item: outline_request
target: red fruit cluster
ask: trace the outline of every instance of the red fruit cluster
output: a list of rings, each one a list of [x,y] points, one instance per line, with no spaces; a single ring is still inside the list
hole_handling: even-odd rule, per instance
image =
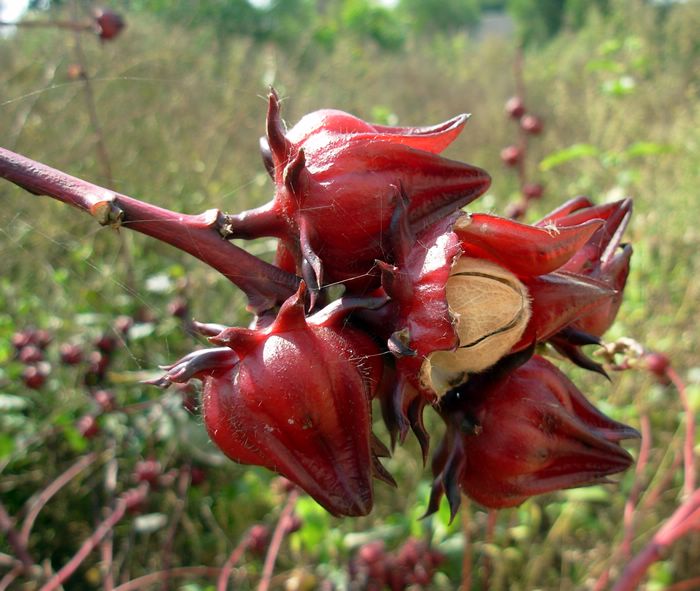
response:
[[[380,460],[391,452],[372,433],[372,402],[376,399],[394,443],[414,431],[427,458],[430,437],[422,421],[425,407],[435,408],[448,426],[433,462],[435,483],[431,511],[444,493],[455,511],[462,492],[489,506],[513,505],[541,492],[605,481],[606,475],[628,468],[631,458],[618,443],[636,432],[609,419],[594,409],[558,369],[532,352],[548,345],[582,368],[604,371],[584,354],[582,346],[595,344],[615,319],[627,277],[631,248],[620,241],[631,212],[630,200],[597,206],[583,197],[566,203],[532,226],[497,216],[460,210],[488,189],[490,177],[482,170],[438,155],[464,129],[465,115],[431,127],[385,127],[336,110],[316,111],[287,131],[280,116],[279,98],[270,94],[265,138],[261,142],[263,160],[275,186],[271,202],[252,211],[216,217],[220,234],[227,238],[277,237],[276,273],[293,279],[281,283],[299,286],[266,305],[255,299],[255,316],[248,328],[195,323],[191,327],[208,337],[215,347],[193,352],[169,367],[157,385],[202,380],[202,417],[212,440],[231,460],[270,468],[306,491],[334,515],[365,515],[373,505],[373,477],[394,484]],[[542,191],[530,186],[532,198]]]
[[[520,188],[522,196],[522,200],[511,205],[508,210],[508,215],[513,219],[518,219],[524,216],[530,201],[540,199],[544,193],[544,187],[539,183],[528,182],[526,176],[525,158],[528,151],[528,136],[539,135],[543,130],[543,121],[538,117],[527,112],[523,99],[517,95],[507,100],[505,109],[508,116],[519,124],[519,140],[517,145],[510,145],[502,149],[500,155],[502,162],[508,167],[517,169],[520,180]]]
[[[388,552],[383,542],[379,540],[367,543],[360,548],[350,563],[349,568],[351,581],[363,589],[380,591],[386,589],[393,591],[402,591],[408,589],[429,589],[438,566],[444,562],[444,556],[438,551],[429,547],[426,543],[415,538],[409,538],[404,544],[394,552]]]

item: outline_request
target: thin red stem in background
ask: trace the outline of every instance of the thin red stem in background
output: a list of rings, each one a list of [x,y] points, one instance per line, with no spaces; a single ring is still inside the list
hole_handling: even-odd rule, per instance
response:
[[[9,544],[12,548],[16,556],[22,564],[22,568],[28,572],[34,564],[34,562],[29,553],[26,544],[23,543],[14,526],[13,521],[0,500],[0,530],[6,537]]]
[[[24,568],[21,563],[20,563],[15,566],[7,573],[3,577],[0,581],[0,591],[5,591],[13,583],[15,579],[19,577],[22,572],[23,572]]]
[[[113,532],[111,532],[100,542],[101,563],[100,567],[102,572],[103,591],[113,591],[114,585],[114,569],[113,565],[114,539]],[[113,451],[112,457],[106,465],[104,485],[105,492],[109,505],[109,510],[113,509],[116,487],[117,487],[118,465],[115,450],[116,444],[112,439],[109,446]]]
[[[167,210],[103,188],[72,176],[0,147],[0,176],[35,194],[48,196],[83,210],[96,217],[101,224],[128,228],[153,237],[191,254],[220,272],[243,291],[248,298],[250,308],[257,311],[266,310],[285,300],[295,292],[298,286],[297,277],[261,260],[223,238],[218,230],[222,214],[214,209],[199,215],[188,215]]]
[[[57,493],[67,484],[97,459],[97,454],[93,452],[83,456],[55,479],[39,493],[39,495],[31,502],[23,522],[19,533],[19,537],[23,544],[28,544],[30,532],[38,515],[42,509],[56,493]]]
[[[620,551],[623,559],[627,560],[631,557],[632,551],[632,543],[634,536],[634,524],[635,511],[640,495],[644,488],[643,478],[646,467],[648,463],[651,447],[651,424],[648,414],[641,414],[640,419],[641,443],[638,459],[635,468],[633,485],[625,505],[623,521],[624,525],[624,536],[620,547]]]
[[[209,578],[217,576],[220,573],[221,569],[217,567],[199,566],[184,567],[174,568],[167,571],[160,571],[142,576],[120,585],[113,590],[116,591],[134,591],[154,584],[169,578],[196,577]]]
[[[92,85],[87,68],[87,63],[80,39],[79,30],[75,31],[75,52],[76,60],[80,68],[83,88],[89,119],[95,135],[97,149],[97,153],[103,173],[105,181],[109,187],[114,186],[111,163],[108,153],[101,123],[98,114]],[[78,3],[73,1],[73,13],[77,17],[79,9]]]
[[[231,574],[233,569],[243,555],[250,542],[249,531],[245,533],[231,553],[222,568],[217,583],[217,591],[226,591]]]
[[[187,495],[191,483],[190,472],[189,468],[181,470],[177,482],[177,493],[174,510],[172,512],[171,523],[163,546],[162,557],[163,571],[168,572],[171,570],[172,552],[178,527],[186,506]],[[170,577],[166,577],[163,582],[162,587],[163,591],[168,591],[171,587],[171,581]]]
[[[521,155],[517,163],[517,170],[521,193],[523,198],[523,202],[526,203],[524,192],[524,188],[527,182],[526,158],[528,143],[528,134],[523,130],[521,125],[518,125],[518,145]],[[518,47],[514,61],[514,73],[516,89],[516,94],[526,105],[526,88],[523,75],[524,65],[524,54],[522,48]]]
[[[90,537],[86,540],[78,551],[69,562],[64,565],[42,588],[41,591],[53,591],[63,585],[66,580],[71,577],[80,565],[97,546],[100,542],[114,527],[125,515],[130,503],[137,503],[141,500],[145,499],[148,491],[148,484],[142,484],[138,488],[127,491],[132,495],[123,495],[117,502],[114,509],[107,518],[100,523]]]
[[[612,591],[635,591],[640,588],[640,584],[646,575],[648,568],[655,562],[660,559],[666,549],[676,541],[692,531],[700,531],[700,490],[696,490],[674,513],[654,536],[650,542],[629,562]]]
[[[678,391],[684,411],[686,423],[683,458],[684,464],[684,494],[689,497],[695,489],[695,481],[696,479],[694,447],[695,443],[695,416],[689,400],[684,382],[672,367],[667,367],[666,374]]]
[[[285,534],[288,523],[288,519],[292,514],[294,510],[298,496],[298,490],[293,489],[288,495],[286,503],[281,512],[270,542],[264,564],[260,582],[257,591],[268,591],[274,569],[274,566]]]
[[[462,498],[461,509],[462,529],[464,545],[462,557],[462,570],[460,591],[471,591],[472,587],[472,570],[473,548],[470,532],[471,522],[470,499],[463,493]]]
[[[620,556],[629,561],[632,551],[632,543],[634,536],[634,519],[640,494],[644,489],[643,476],[648,463],[651,446],[651,423],[647,414],[641,414],[640,419],[641,443],[638,459],[635,467],[634,478],[631,490],[625,504],[623,521],[624,525],[623,539],[609,560],[609,564],[615,564],[619,562]],[[594,591],[602,591],[607,587],[610,580],[610,569],[608,565],[601,574],[594,587]]]
[[[494,544],[495,536],[495,531],[499,515],[499,511],[495,509],[488,509],[484,543],[488,546],[492,546]],[[486,551],[482,554],[483,562],[482,588],[484,591],[488,591],[490,587],[492,573],[493,569],[492,558]]]

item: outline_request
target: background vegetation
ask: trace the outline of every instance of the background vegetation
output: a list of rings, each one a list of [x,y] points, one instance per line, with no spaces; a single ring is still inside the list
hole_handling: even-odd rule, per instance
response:
[[[217,275],[182,254],[147,239],[99,228],[88,217],[4,183],[0,187],[0,491],[7,513],[21,517],[35,494],[90,450],[98,455],[40,512],[28,543],[30,552],[56,571],[72,556],[118,493],[134,485],[147,458],[159,462],[158,481],[138,515],[129,515],[113,531],[113,555],[117,581],[173,567],[199,565],[220,567],[252,523],[274,525],[284,496],[269,473],[225,462],[210,444],[186,392],[161,392],[138,382],[203,343],[188,333],[181,317],[234,325],[247,323],[241,295]],[[162,0],[133,0],[113,5],[129,19],[125,34],[110,44],[86,38],[81,41],[116,190],[192,214],[214,207],[233,212],[267,200],[272,189],[258,154],[267,87],[273,84],[284,99],[284,117],[292,124],[306,112],[330,105],[383,124],[432,124],[467,110],[474,116],[447,154],[486,168],[494,177],[493,187],[471,209],[500,212],[518,196],[517,178],[499,160],[500,149],[513,141],[515,131],[502,106],[515,91],[513,64],[519,39],[489,37],[478,40],[471,29],[429,20],[417,2],[401,1],[396,9],[406,20],[367,0],[322,3],[272,2],[266,20],[245,2],[181,2]],[[556,18],[537,12],[536,26],[520,18],[521,38],[530,41],[523,63],[527,105],[545,120],[545,133],[529,148],[529,174],[545,183],[546,193],[527,213],[532,221],[573,195],[587,194],[601,201],[631,195],[636,206],[627,237],[635,249],[626,300],[609,339],[627,335],[668,354],[686,382],[693,406],[700,405],[699,337],[700,155],[700,4],[694,1],[663,10],[636,0],[610,0],[584,12],[581,3],[552,3]],[[626,560],[616,552],[623,534],[623,506],[636,478],[631,470],[619,484],[547,495],[491,517],[476,505],[462,512],[473,546],[474,589],[562,589],[590,589],[607,567],[615,577]],[[352,557],[368,541],[381,540],[392,550],[411,537],[426,540],[447,557],[430,588],[455,589],[461,577],[464,539],[460,519],[449,525],[446,511],[422,521],[431,479],[412,440],[386,463],[400,485],[397,491],[378,483],[375,511],[368,518],[336,520],[305,497],[296,504],[302,527],[289,535],[279,556],[277,587],[314,589],[329,580],[343,589]],[[0,145],[102,185],[110,182],[100,161],[82,81],[69,75],[76,58],[76,38],[65,31],[26,29],[0,39]],[[650,460],[636,480],[642,487],[633,547],[638,549],[673,511],[681,493],[682,410],[676,392],[642,373],[614,374],[612,381],[575,371],[580,388],[609,414],[638,427],[642,415],[652,422]],[[113,392],[117,409],[98,415],[99,434],[87,440],[79,420],[99,413],[87,365],[67,366],[58,363],[58,344],[79,343],[87,357],[104,334],[117,340],[101,387]],[[45,351],[51,372],[40,390],[26,387],[11,336],[30,326],[49,330],[54,340]],[[646,589],[662,589],[700,574],[700,538],[689,536],[653,568]],[[65,588],[101,589],[100,552],[94,552]],[[263,561],[250,550],[236,569],[237,589],[255,588]],[[185,589],[213,589],[214,576],[189,576]],[[0,538],[0,576],[12,549]],[[127,334],[114,329],[119,316],[135,321]],[[250,248],[266,257],[275,246],[263,240]],[[531,1],[513,1],[514,14],[527,14]],[[54,17],[71,12],[58,5]]]

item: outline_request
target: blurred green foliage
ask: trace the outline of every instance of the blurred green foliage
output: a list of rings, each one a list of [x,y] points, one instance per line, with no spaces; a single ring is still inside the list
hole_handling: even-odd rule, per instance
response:
[[[100,458],[55,496],[40,514],[30,538],[30,553],[60,569],[94,528],[111,499],[107,484],[111,457],[117,462],[117,493],[132,487],[135,464],[146,458],[158,458],[165,472],[178,474],[193,464],[206,470],[206,480],[181,494],[173,484],[153,491],[140,521],[130,515],[114,531],[115,556],[121,573],[134,577],[170,566],[221,565],[251,523],[273,525],[284,500],[271,474],[226,462],[209,443],[200,418],[183,410],[181,392],[161,392],[140,382],[159,366],[205,344],[166,311],[173,298],[184,297],[196,319],[242,325],[249,321],[241,294],[215,273],[178,252],[144,238],[97,227],[91,218],[2,182],[0,192],[0,495],[10,515],[24,517],[28,501],[85,453],[94,449]],[[513,140],[513,124],[504,116],[503,103],[515,90],[511,67],[518,40],[490,38],[478,43],[469,34],[436,35],[432,43],[414,43],[410,33],[399,50],[386,51],[362,37],[363,12],[379,8],[370,2],[340,3],[360,22],[354,32],[331,3],[287,29],[299,31],[293,44],[273,32],[277,24],[256,25],[259,35],[229,33],[238,24],[201,21],[188,2],[170,6],[190,13],[166,18],[143,4],[126,14],[128,25],[123,37],[110,44],[82,40],[114,176],[114,189],[192,214],[214,207],[233,212],[267,201],[272,189],[258,154],[258,137],[264,132],[265,87],[273,83],[283,97],[283,115],[290,124],[317,107],[338,107],[370,120],[402,125],[435,123],[467,109],[474,115],[447,155],[485,167],[494,178],[492,189],[469,209],[502,212],[517,190],[517,179],[500,164],[499,151]],[[635,250],[625,302],[609,338],[628,335],[669,354],[697,402],[700,383],[697,322],[700,315],[700,218],[697,191],[700,181],[700,5],[691,2],[662,13],[643,2],[611,0],[607,14],[594,10],[580,30],[563,29],[548,42],[525,51],[526,105],[544,118],[545,130],[529,150],[529,173],[547,186],[545,195],[528,214],[532,221],[576,194],[588,194],[598,201],[633,195],[636,209],[627,236]],[[431,478],[413,438],[385,463],[399,483],[398,491],[377,483],[374,514],[356,521],[331,518],[306,497],[297,506],[303,528],[290,536],[278,561],[279,589],[299,568],[321,579],[347,582],[348,562],[363,542],[382,539],[393,550],[409,536],[424,538],[448,556],[433,589],[455,589],[461,576],[465,529],[471,536],[475,585],[490,571],[493,589],[583,589],[607,566],[621,538],[623,506],[635,478],[631,472],[615,485],[542,496],[498,516],[491,540],[486,539],[488,513],[474,504],[450,525],[445,504],[435,516],[422,521]],[[2,145],[97,183],[105,183],[80,82],[67,75],[74,58],[74,38],[58,31],[26,30],[0,40],[0,136]],[[641,374],[614,375],[612,381],[566,368],[583,391],[615,418],[638,426],[641,413],[650,417],[653,430],[651,458],[640,479],[658,496],[642,494],[634,549],[644,543],[678,502],[681,484],[676,462],[683,433],[677,394]],[[57,360],[57,344],[74,341],[89,350],[120,314],[137,322],[116,353],[106,383],[115,393],[119,410],[98,417],[102,435],[88,443],[75,428],[77,419],[97,409],[79,368],[63,367]],[[28,324],[51,330],[55,341],[47,351],[52,372],[40,392],[26,388],[9,339]],[[673,549],[649,574],[656,588],[699,574],[693,541]],[[65,588],[100,589],[100,556],[96,551]],[[255,589],[263,558],[247,553],[236,573],[237,589]],[[246,245],[264,258],[274,252],[273,240]],[[442,430],[433,412],[425,414],[435,445]],[[212,580],[192,578],[190,589],[211,589]],[[378,28],[397,26],[377,15]],[[162,522],[181,509],[182,520]],[[387,441],[379,419],[374,430]],[[12,553],[3,537],[0,553]]]

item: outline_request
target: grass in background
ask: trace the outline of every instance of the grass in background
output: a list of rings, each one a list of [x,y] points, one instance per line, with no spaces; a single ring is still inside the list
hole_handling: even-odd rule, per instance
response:
[[[97,451],[107,455],[115,447],[125,452],[118,458],[120,486],[127,486],[136,461],[155,456],[167,471],[194,463],[207,467],[203,485],[189,488],[181,524],[172,534],[168,519],[180,500],[173,487],[154,492],[137,526],[127,520],[115,530],[115,562],[133,577],[164,568],[163,545],[170,539],[170,565],[221,565],[245,529],[257,521],[273,522],[280,497],[266,472],[223,462],[208,442],[201,422],[181,409],[179,394],[162,395],[137,383],[144,374],[200,345],[166,309],[173,298],[185,296],[195,319],[245,325],[242,296],[211,270],[139,235],[131,238],[135,277],[129,287],[120,236],[60,204],[0,185],[0,392],[15,405],[0,416],[0,491],[7,508],[14,514],[34,492],[92,446],[77,435],[73,422],[92,407],[77,370],[55,367],[41,392],[26,390],[9,341],[12,334],[30,324],[51,330],[57,343],[76,339],[86,344],[110,328],[118,315],[135,316],[140,330],[113,362],[112,386],[120,405],[144,404],[140,413],[113,413],[104,417]],[[272,190],[258,154],[258,137],[263,134],[266,88],[272,83],[284,98],[283,115],[291,125],[308,111],[331,106],[352,112],[365,119],[404,125],[435,123],[465,110],[474,114],[462,136],[449,148],[448,155],[486,168],[494,178],[493,188],[469,209],[502,212],[517,191],[517,179],[500,164],[499,152],[513,137],[502,105],[514,91],[512,43],[491,38],[478,45],[463,37],[390,54],[344,41],[329,55],[310,52],[301,39],[298,49],[286,52],[242,41],[217,46],[207,30],[182,30],[145,20],[131,21],[123,38],[111,44],[84,43],[117,190],[192,214],[214,207],[233,212],[268,200]],[[664,17],[643,3],[619,1],[606,21],[596,20],[575,35],[563,33],[548,46],[525,55],[527,104],[545,119],[545,133],[531,148],[531,175],[544,181],[547,193],[528,214],[533,219],[579,193],[603,200],[632,195],[636,210],[627,237],[635,249],[626,300],[609,338],[627,335],[668,354],[688,383],[695,408],[700,400],[698,249],[700,245],[700,84],[700,4],[681,5]],[[491,589],[590,589],[620,541],[623,504],[633,482],[631,471],[615,486],[568,491],[533,499],[516,509],[500,513],[491,540],[486,540],[487,514],[473,505],[468,516],[477,580],[484,574],[484,556],[490,557]],[[103,181],[80,83],[67,77],[73,54],[72,37],[58,32],[23,31],[0,41],[0,144],[97,184]],[[375,511],[367,518],[338,521],[304,498],[297,509],[304,523],[280,556],[278,571],[341,580],[353,551],[366,540],[383,539],[393,548],[410,536],[430,538],[449,558],[433,588],[454,589],[459,580],[462,543],[460,522],[448,526],[445,512],[422,522],[430,477],[412,440],[386,464],[399,483],[398,492],[378,483]],[[681,450],[681,409],[675,393],[640,374],[614,375],[612,383],[579,371],[576,383],[610,415],[637,426],[641,412],[650,415],[653,437],[649,469],[642,479],[655,487]],[[49,556],[57,569],[76,551],[62,537],[78,541],[89,535],[103,499],[104,459],[58,495],[41,514],[29,546],[37,557]],[[688,538],[652,570],[649,590],[698,575],[699,540]],[[636,546],[644,542],[675,506],[682,482],[677,472],[638,514]],[[70,582],[70,589],[100,588],[97,552]],[[261,560],[246,560],[238,589],[254,588]],[[271,254],[275,245],[265,240],[250,246],[256,254]]]

